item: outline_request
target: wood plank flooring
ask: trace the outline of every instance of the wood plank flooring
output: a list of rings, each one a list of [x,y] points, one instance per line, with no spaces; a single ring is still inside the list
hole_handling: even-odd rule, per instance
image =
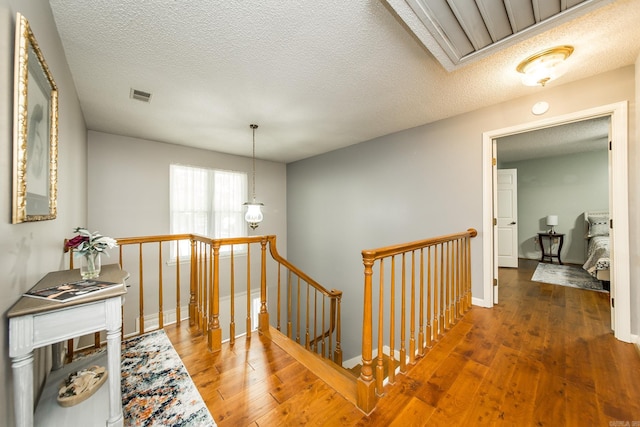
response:
[[[374,412],[366,416],[273,342],[255,333],[250,341],[238,339],[233,347],[226,343],[218,355],[209,354],[203,337],[192,333],[186,325],[167,328],[167,333],[184,362],[218,426],[277,426],[290,425],[363,426],[465,426],[488,425],[524,426],[589,426],[640,425],[640,356],[633,345],[617,341],[611,332],[608,294],[538,283],[529,281],[537,262],[521,260],[520,269],[505,269],[500,271],[500,304],[491,309],[474,307],[404,375],[397,375],[395,386],[388,385]]]

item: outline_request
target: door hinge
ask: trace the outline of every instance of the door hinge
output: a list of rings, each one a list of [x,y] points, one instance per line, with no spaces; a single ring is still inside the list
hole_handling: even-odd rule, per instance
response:
[[[611,152],[612,148],[612,141],[609,141],[609,149]]]
[[[610,229],[614,228],[613,227],[613,221],[614,220],[610,219]]]
[[[496,158],[492,158],[492,165],[495,166],[497,165],[497,160]]]
[[[494,287],[498,286],[498,280],[499,279],[495,278],[493,280],[493,285]]]
[[[493,225],[496,226],[497,226],[497,218],[493,218]]]
[[[615,308],[615,299],[613,298],[611,298],[611,304],[612,308]]]

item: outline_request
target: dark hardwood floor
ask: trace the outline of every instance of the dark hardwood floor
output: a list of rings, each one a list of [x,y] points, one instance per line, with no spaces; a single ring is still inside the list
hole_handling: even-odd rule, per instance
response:
[[[370,426],[466,426],[489,425],[524,426],[591,426],[640,425],[640,356],[633,345],[617,341],[611,332],[608,294],[529,281],[537,262],[521,261],[520,269],[503,269],[500,273],[500,303],[492,309],[474,307],[404,375],[397,375],[395,385],[389,386],[371,416],[364,415],[343,397],[272,342],[255,333],[250,341],[238,339],[233,347],[226,343],[218,355],[209,354],[203,337],[191,333],[187,325],[166,328],[218,426],[280,426],[285,425]]]

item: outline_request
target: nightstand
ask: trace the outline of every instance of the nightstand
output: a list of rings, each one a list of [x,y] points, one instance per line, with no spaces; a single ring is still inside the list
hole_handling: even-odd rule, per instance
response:
[[[542,254],[540,261],[543,262],[548,258],[550,262],[553,262],[553,258],[557,258],[559,264],[562,264],[561,257],[561,250],[563,245],[564,239],[564,234],[558,233],[538,233],[538,239]],[[556,241],[558,243],[556,247],[553,246]],[[545,246],[545,240],[547,243]]]

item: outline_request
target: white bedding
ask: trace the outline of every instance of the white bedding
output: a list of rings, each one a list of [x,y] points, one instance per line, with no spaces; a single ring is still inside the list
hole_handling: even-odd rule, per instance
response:
[[[588,248],[587,259],[583,267],[590,274],[595,277],[597,277],[598,270],[608,270],[610,266],[609,236],[596,236],[590,238]]]

